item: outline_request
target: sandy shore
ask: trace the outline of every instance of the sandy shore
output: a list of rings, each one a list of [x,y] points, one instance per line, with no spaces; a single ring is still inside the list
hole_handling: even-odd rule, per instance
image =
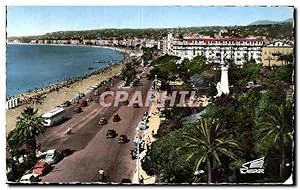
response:
[[[91,46],[93,47],[114,49],[115,50],[123,53],[124,58],[122,62],[117,64],[114,64],[108,67],[100,69],[96,72],[78,79],[79,78],[66,81],[40,89],[27,93],[22,94],[17,96],[22,102],[29,102],[15,108],[6,110],[6,133],[8,133],[15,128],[16,122],[16,118],[20,116],[21,112],[28,106],[34,107],[32,99],[36,99],[41,100],[41,104],[37,100],[35,104],[35,108],[38,109],[38,113],[42,114],[50,110],[68,100],[70,100],[80,93],[86,92],[88,87],[95,85],[120,73],[125,63],[130,61],[130,56],[129,56],[132,51],[124,48],[120,48],[101,46]],[[36,43],[31,45],[37,45]],[[65,45],[68,46],[73,46],[71,45]],[[52,45],[57,45],[56,43]]]
[[[53,91],[47,94],[45,98],[43,99],[42,104],[36,103],[36,109],[38,109],[39,114],[45,113],[46,112],[52,109],[56,106],[60,105],[65,101],[69,100],[75,97],[78,93],[79,92],[83,93],[88,90],[87,89],[89,86],[97,84],[119,73],[123,67],[123,64],[115,64],[117,65],[113,65],[108,69],[102,73],[92,75],[86,78],[69,85],[69,87],[64,87],[62,88],[58,91]],[[6,110],[6,130],[7,134],[9,132],[15,127],[16,123],[16,119],[24,109],[28,106],[34,106],[32,102],[31,104],[27,104],[17,107],[13,109]]]

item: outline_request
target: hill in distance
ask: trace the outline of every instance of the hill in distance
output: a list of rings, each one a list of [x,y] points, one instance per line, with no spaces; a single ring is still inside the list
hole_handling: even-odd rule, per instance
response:
[[[291,23],[293,22],[293,18],[289,18],[289,19],[283,21],[279,21],[263,20],[259,20],[251,23],[248,25],[270,25],[274,24],[287,23]]]

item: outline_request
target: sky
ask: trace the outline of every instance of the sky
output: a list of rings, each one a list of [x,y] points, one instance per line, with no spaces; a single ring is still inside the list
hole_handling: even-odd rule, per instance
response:
[[[116,6],[112,7],[104,6],[73,6],[7,6],[7,36],[17,36],[40,35],[50,32],[70,30],[83,30],[109,28],[155,28],[178,27],[205,26],[219,26],[242,25],[246,25],[258,20],[266,20],[281,21],[293,17],[293,8],[289,7],[212,7],[190,6],[136,6],[126,7]]]

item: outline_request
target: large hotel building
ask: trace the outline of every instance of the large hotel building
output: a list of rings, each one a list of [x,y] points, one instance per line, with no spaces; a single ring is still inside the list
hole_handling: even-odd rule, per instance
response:
[[[253,59],[258,63],[262,63],[262,50],[264,42],[261,38],[212,38],[208,37],[198,38],[173,38],[172,34],[169,34],[166,40],[166,46],[162,49],[164,53],[166,53],[184,58],[191,59],[196,56],[204,56],[209,62],[220,63],[221,54],[223,54],[225,58],[232,59],[237,65],[241,65],[247,60]]]

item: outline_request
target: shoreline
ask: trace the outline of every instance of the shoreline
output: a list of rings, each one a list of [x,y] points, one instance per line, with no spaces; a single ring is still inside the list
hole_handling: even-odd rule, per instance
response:
[[[30,97],[40,93],[45,94],[49,93],[54,90],[60,89],[61,88],[65,85],[70,85],[78,81],[96,74],[104,70],[104,71],[115,65],[122,64],[127,61],[126,60],[134,50],[132,50],[124,48],[105,46],[87,45],[77,44],[79,45],[69,44],[43,44],[23,43],[8,43],[6,44],[21,45],[39,45],[60,46],[67,46],[84,47],[101,48],[106,49],[110,49],[116,51],[117,51],[123,55],[123,59],[121,61],[113,63],[110,64],[105,67],[99,68],[96,70],[88,74],[84,74],[80,76],[67,79],[60,82],[55,83],[47,85],[48,86],[38,88],[30,89],[26,92],[21,93],[17,95],[13,96],[6,97],[6,101],[8,101],[12,99],[17,98],[19,99],[21,105],[25,103],[21,102],[23,101],[24,96],[30,98]],[[45,91],[50,91],[48,92],[43,92]]]
[[[35,45],[48,46],[46,45],[53,46],[66,46],[81,47],[85,47],[100,48],[109,49],[121,52],[122,53],[126,53],[137,52],[137,50],[130,49],[114,46],[110,46],[96,45],[92,45],[76,44],[46,44],[30,43],[19,43],[9,42],[5,44],[8,45]]]
[[[16,96],[13,96],[7,99],[7,101],[14,98],[18,98],[18,100],[20,105],[29,104],[33,101],[37,101],[39,103],[44,97],[46,95],[54,91],[58,91],[57,92],[61,89],[65,87],[69,87],[74,84],[79,82],[92,76],[98,75],[106,72],[107,71],[124,64],[121,62],[119,62],[99,69],[88,74],[86,74],[82,76],[76,77],[62,81],[57,83],[51,84],[45,87],[36,89],[29,92],[22,93]]]
[[[57,91],[48,92],[39,98],[40,102],[31,100],[27,103],[16,107],[11,109],[6,109],[6,134],[7,134],[14,129],[16,125],[17,119],[21,114],[25,108],[29,106],[33,107],[37,110],[39,115],[40,115],[51,110],[57,106],[61,105],[64,101],[69,101],[78,95],[78,93],[83,93],[87,91],[89,87],[106,81],[120,73],[123,67],[123,64],[117,64],[104,71],[97,74],[92,75],[86,78],[73,83],[68,86],[64,86]],[[32,95],[37,95],[33,93]]]
[[[56,106],[61,105],[63,102],[71,100],[79,94],[77,93],[83,93],[87,91],[89,87],[103,82],[108,80],[113,77],[120,75],[125,63],[129,62],[131,59],[129,53],[122,52],[124,57],[122,61],[97,70],[87,75],[79,77],[74,80],[69,80],[58,83],[54,85],[48,86],[29,93],[24,93],[17,96],[19,100],[22,100],[22,104],[21,101],[18,106],[10,109],[6,109],[6,134],[7,134],[14,129],[18,118],[21,114],[24,109],[29,106],[34,107],[38,110],[38,114],[42,114],[52,109]]]

